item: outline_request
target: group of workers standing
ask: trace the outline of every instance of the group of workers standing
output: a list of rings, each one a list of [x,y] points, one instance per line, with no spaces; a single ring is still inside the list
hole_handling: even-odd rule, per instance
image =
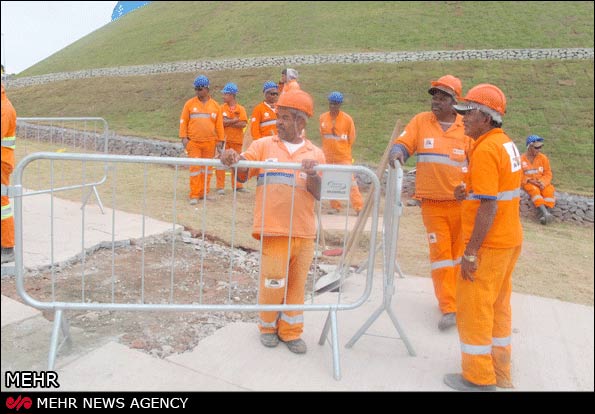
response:
[[[432,279],[439,308],[443,315],[438,324],[440,331],[457,325],[461,345],[462,374],[445,374],[444,383],[457,390],[489,390],[512,387],[511,369],[511,277],[521,250],[522,236],[519,207],[522,186],[541,213],[540,221],[545,224],[551,221],[549,210],[555,201],[548,158],[540,152],[544,139],[534,134],[526,138],[527,152],[523,156],[502,128],[507,103],[504,93],[492,84],[478,84],[462,96],[462,82],[450,74],[430,83],[431,110],[415,115],[394,143],[389,159],[392,167],[417,153],[415,197],[421,200],[421,210],[429,247]],[[249,121],[244,107],[237,102],[238,86],[230,81],[221,91],[224,103],[220,105],[210,96],[209,79],[202,74],[194,80],[195,97],[186,102],[181,113],[179,135],[189,158],[219,158],[224,167],[216,171],[218,193],[224,193],[225,169],[232,168],[232,190],[244,191],[243,183],[252,177],[257,177],[252,236],[263,242],[258,304],[303,304],[306,280],[313,256],[316,231],[314,204],[320,198],[321,174],[315,168],[319,163],[351,164],[356,133],[353,119],[340,109],[344,98],[338,90],[328,94],[329,110],[318,117],[322,149],[307,139],[305,132],[308,121],[314,114],[313,98],[299,87],[297,71],[288,68],[282,72],[281,82],[266,81],[263,86],[264,100],[255,106]],[[2,87],[2,264],[14,256],[14,228],[10,204],[5,192],[14,164],[16,114]],[[269,348],[284,342],[293,353],[304,354],[308,348],[302,338],[303,311],[268,312],[259,313],[260,343]],[[208,167],[194,166],[190,168],[190,205],[209,197],[211,173]],[[236,168],[240,160],[300,163],[301,171],[278,168],[258,169]],[[355,181],[351,187],[351,203],[356,212],[363,208],[362,198]],[[242,139],[249,122],[252,141],[247,147]],[[338,211],[342,206],[337,200],[330,205]]]

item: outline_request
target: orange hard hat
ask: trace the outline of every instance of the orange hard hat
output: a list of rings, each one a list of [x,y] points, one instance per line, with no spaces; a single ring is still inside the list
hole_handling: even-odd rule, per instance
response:
[[[505,114],[506,110],[506,98],[503,92],[497,87],[491,84],[484,83],[477,85],[469,90],[463,100],[466,102],[474,102],[485,106],[495,111],[501,115]]]
[[[431,81],[431,87],[428,91],[432,96],[438,90],[442,91],[450,95],[456,100],[460,98],[462,94],[462,84],[459,78],[451,75],[445,75],[435,81]]]
[[[312,117],[314,112],[314,105],[312,97],[304,91],[300,89],[295,89],[282,93],[279,98],[276,105],[279,107],[286,107],[296,109],[306,113],[308,117]]]

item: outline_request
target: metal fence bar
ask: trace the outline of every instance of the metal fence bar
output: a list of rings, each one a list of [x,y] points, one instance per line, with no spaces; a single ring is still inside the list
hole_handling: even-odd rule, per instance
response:
[[[335,379],[340,379],[338,332],[336,311],[355,309],[365,303],[371,292],[375,249],[369,249],[369,263],[365,287],[359,297],[348,303],[332,300],[326,303],[282,304],[271,305],[255,304],[225,303],[205,304],[202,299],[203,281],[203,271],[201,267],[201,299],[199,303],[173,303],[173,289],[174,285],[173,268],[174,264],[173,257],[174,245],[172,245],[172,263],[170,303],[148,303],[144,300],[140,303],[115,303],[114,268],[114,246],[116,195],[116,167],[113,168],[112,205],[112,278],[111,298],[107,300],[85,296],[85,257],[86,253],[84,245],[85,209],[83,205],[81,235],[83,250],[82,254],[83,266],[82,276],[83,282],[81,301],[55,300],[41,301],[31,296],[25,289],[24,280],[22,221],[23,203],[22,180],[25,169],[32,161],[44,160],[82,162],[83,168],[83,185],[86,180],[86,165],[92,163],[105,163],[106,167],[110,164],[145,164],[143,199],[147,197],[146,184],[147,180],[146,173],[147,164],[156,165],[176,165],[175,174],[177,179],[178,168],[182,166],[198,166],[207,168],[220,165],[220,160],[135,156],[124,156],[103,154],[45,153],[29,154],[19,162],[14,173],[15,237],[15,267],[17,291],[26,304],[42,310],[54,310],[61,320],[64,316],[62,312],[72,310],[87,311],[91,310],[100,311],[106,310],[117,311],[168,311],[172,312],[189,311],[227,312],[231,311],[248,312],[275,311],[279,312],[298,311],[329,311],[329,327],[331,334],[334,370]],[[376,242],[376,231],[378,223],[378,207],[380,196],[379,180],[374,173],[365,167],[357,166],[319,165],[315,169],[324,175],[326,170],[352,173],[357,172],[368,176],[373,185],[373,195],[374,205],[369,245],[374,246]],[[302,164],[241,161],[236,166],[240,168],[283,169],[299,171]],[[50,357],[52,364],[55,358],[55,350],[57,342],[57,328],[56,335],[52,334]],[[204,258],[206,214],[203,210],[202,250]],[[147,208],[143,204],[143,224]],[[295,182],[291,199],[295,200]],[[266,185],[263,189],[266,198]],[[145,234],[143,225],[143,244]],[[267,174],[263,174],[265,183]],[[48,190],[53,193],[54,189]]]
[[[83,130],[83,139],[85,143],[82,148],[86,149],[86,122],[91,121],[101,122],[103,125],[103,138],[104,142],[103,149],[104,153],[108,154],[109,145],[108,141],[109,133],[109,126],[107,122],[104,118],[96,117],[17,117],[17,123],[41,122],[49,122],[50,136],[53,137],[52,131],[54,127],[54,122],[77,122],[81,121],[85,122]],[[54,192],[72,190],[72,189],[88,187],[90,188],[89,192],[83,202],[84,206],[92,192],[95,195],[101,211],[104,213],[103,205],[96,187],[104,183],[107,177],[107,167],[106,165],[104,177],[96,182],[82,185],[57,187],[53,189]],[[32,195],[48,193],[50,190],[36,190],[34,191],[27,191],[25,195],[30,196]],[[62,147],[64,144],[64,139],[65,127],[60,127]],[[36,128],[36,133],[37,143],[41,142],[40,128]],[[76,137],[73,137],[73,146],[76,151]],[[50,142],[54,143],[51,137]],[[97,144],[94,149],[97,150]],[[94,132],[95,137],[98,135]]]

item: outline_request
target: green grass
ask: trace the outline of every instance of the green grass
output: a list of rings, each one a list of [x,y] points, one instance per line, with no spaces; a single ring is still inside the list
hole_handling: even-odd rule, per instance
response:
[[[154,2],[99,29],[19,74],[25,76],[85,69],[228,57],[356,52],[479,49],[581,47],[593,47],[593,2],[296,2]]]
[[[523,151],[526,135],[539,134],[546,139],[545,152],[550,158],[554,174],[554,183],[560,191],[593,194],[593,118],[594,106],[593,61],[546,61],[495,61],[433,62],[393,64],[347,65],[324,65],[299,67],[302,88],[312,94],[315,100],[315,116],[308,126],[307,132],[314,142],[319,142],[317,121],[319,114],[327,110],[326,95],[332,90],[340,90],[345,94],[344,110],[353,116],[358,134],[354,152],[356,162],[375,165],[380,159],[397,119],[406,124],[417,112],[429,110],[430,98],[427,92],[429,81],[448,73],[460,76],[465,91],[477,83],[490,82],[499,86],[509,99],[504,129]],[[117,134],[141,136],[177,141],[180,112],[185,101],[193,96],[192,81],[196,74],[187,73],[115,78],[98,78],[60,82],[11,90],[9,94],[19,116],[103,116]],[[261,87],[264,80],[278,78],[278,68],[233,71],[222,71],[207,73],[211,80],[213,97],[221,101],[220,90],[227,81],[235,81],[240,87],[239,103],[246,107],[249,114],[256,103],[262,99]]]

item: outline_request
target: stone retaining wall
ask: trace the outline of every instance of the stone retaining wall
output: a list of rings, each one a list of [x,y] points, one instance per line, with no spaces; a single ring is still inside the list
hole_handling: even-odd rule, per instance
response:
[[[133,76],[170,73],[196,73],[207,71],[233,70],[269,67],[286,67],[307,65],[336,64],[396,63],[405,62],[469,60],[541,60],[545,59],[568,60],[582,60],[594,58],[594,48],[551,48],[549,49],[503,49],[432,51],[352,53],[338,54],[299,55],[222,59],[203,61],[188,61],[106,68],[100,68],[68,72],[55,73],[19,78],[9,78],[4,85],[8,88],[16,88],[59,81],[98,77],[112,77]]]
[[[78,151],[83,148],[90,151],[104,152],[104,137],[100,134],[76,131],[58,127],[28,124],[20,122],[17,127],[17,136],[19,140],[24,138],[62,144]],[[175,143],[149,139],[116,135],[110,131],[108,142],[108,154],[168,157],[178,157],[184,154],[181,143]],[[556,192],[557,203],[551,213],[559,220],[580,223],[594,223],[594,199],[587,197],[560,192]],[[535,217],[536,213],[526,193],[522,192],[521,207],[521,215],[529,217]],[[413,196],[415,184],[415,174],[405,174],[403,182],[403,192],[409,197]],[[366,176],[357,175],[358,183],[362,189],[366,189],[370,183],[365,182]],[[17,145],[27,145],[27,141],[17,141]],[[376,167],[370,167],[373,171]]]

